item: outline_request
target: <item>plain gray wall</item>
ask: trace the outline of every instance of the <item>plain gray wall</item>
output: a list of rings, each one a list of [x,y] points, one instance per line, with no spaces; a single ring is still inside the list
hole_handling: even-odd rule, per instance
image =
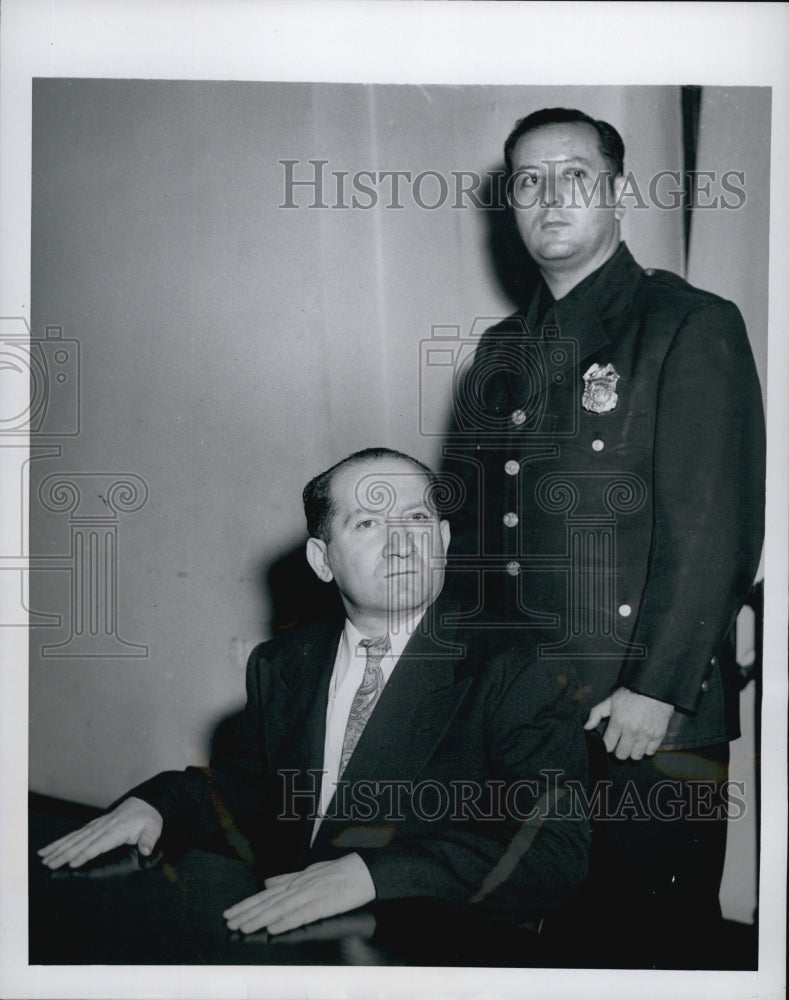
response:
[[[680,95],[678,87],[466,87],[47,79],[34,82],[32,282],[32,327],[39,336],[49,324],[81,345],[80,434],[61,441],[61,456],[31,461],[31,554],[58,557],[70,554],[70,516],[43,511],[35,490],[52,473],[134,473],[150,491],[142,509],[117,517],[117,630],[124,640],[148,646],[147,657],[42,657],[41,648],[69,637],[69,575],[62,566],[32,573],[32,609],[62,616],[62,626],[32,629],[30,665],[30,785],[34,791],[101,805],[156,770],[205,762],[215,724],[243,704],[244,664],[252,645],[272,634],[267,570],[305,538],[299,495],[306,480],[354,449],[383,443],[435,463],[441,438],[420,431],[420,345],[437,323],[470,331],[476,317],[499,317],[513,310],[512,289],[497,271],[489,210],[419,207],[404,186],[403,209],[387,208],[389,186],[377,185],[381,200],[374,209],[310,209],[303,189],[293,197],[302,208],[284,209],[284,159],[298,160],[297,176],[309,174],[309,159],[329,160],[326,171],[394,170],[483,173],[501,166],[501,143],[517,118],[542,106],[577,106],[620,127],[628,152],[626,165],[645,186],[658,169],[682,169]],[[747,319],[761,373],[765,374],[769,131],[769,91],[705,89],[699,168],[721,172],[748,164],[747,203],[737,211],[708,211],[696,235],[694,281],[736,298]],[[651,208],[627,213],[625,237],[641,265],[684,271],[681,212]],[[433,429],[443,426],[449,400],[447,390],[433,389],[423,417]],[[748,249],[732,255],[716,245],[718,226],[735,227]],[[434,201],[437,189],[425,181],[424,200]]]

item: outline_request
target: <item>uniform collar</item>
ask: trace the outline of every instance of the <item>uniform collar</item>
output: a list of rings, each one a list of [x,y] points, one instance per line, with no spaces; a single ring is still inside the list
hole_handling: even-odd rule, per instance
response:
[[[602,266],[581,281],[562,298],[553,302],[553,322],[558,325],[562,339],[572,338],[578,342],[580,359],[585,357],[611,340],[605,321],[628,311],[631,307],[637,284],[643,272],[630,253],[625,243],[621,241],[616,251]],[[541,306],[552,299],[551,293],[543,281],[535,294],[529,313],[528,325],[530,330],[537,330],[536,318]]]
[[[631,305],[636,284],[643,272],[630,253],[623,240],[613,255],[599,268],[576,285],[556,303],[559,313],[580,308],[588,308],[592,302],[602,318],[607,318],[628,310]]]

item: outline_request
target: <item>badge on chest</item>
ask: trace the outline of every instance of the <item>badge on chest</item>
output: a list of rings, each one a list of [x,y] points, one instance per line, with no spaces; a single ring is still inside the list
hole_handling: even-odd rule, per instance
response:
[[[582,398],[582,405],[587,410],[598,414],[611,411],[616,407],[618,400],[616,386],[620,377],[612,365],[607,363],[604,367],[594,362],[584,374],[584,390]]]

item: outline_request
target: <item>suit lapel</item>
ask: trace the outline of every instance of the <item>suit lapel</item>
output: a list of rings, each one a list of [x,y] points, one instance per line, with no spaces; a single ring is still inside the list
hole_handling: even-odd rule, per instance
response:
[[[342,626],[335,623],[327,623],[315,627],[309,639],[283,657],[272,677],[270,703],[265,707],[267,755],[270,769],[275,773],[280,770],[296,771],[295,784],[299,790],[315,789],[315,807],[320,793],[320,775],[323,765],[326,713],[328,691]],[[305,831],[312,829],[306,818],[314,811],[307,795],[297,798],[293,806],[305,821]]]

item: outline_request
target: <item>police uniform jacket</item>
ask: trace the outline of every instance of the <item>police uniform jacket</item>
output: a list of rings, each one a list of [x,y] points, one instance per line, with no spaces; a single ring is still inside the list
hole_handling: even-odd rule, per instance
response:
[[[455,404],[455,424],[443,448],[454,500],[449,571],[454,584],[511,627],[547,626],[555,639],[541,646],[542,656],[572,656],[582,678],[582,700],[589,708],[621,685],[676,706],[663,748],[711,745],[738,736],[738,672],[725,640],[755,577],[763,536],[765,454],[763,409],[758,378],[741,316],[734,304],[695,288],[670,272],[641,270],[623,243],[609,262],[554,304],[543,285],[525,314],[512,316],[483,334],[468,372],[461,373]]]

